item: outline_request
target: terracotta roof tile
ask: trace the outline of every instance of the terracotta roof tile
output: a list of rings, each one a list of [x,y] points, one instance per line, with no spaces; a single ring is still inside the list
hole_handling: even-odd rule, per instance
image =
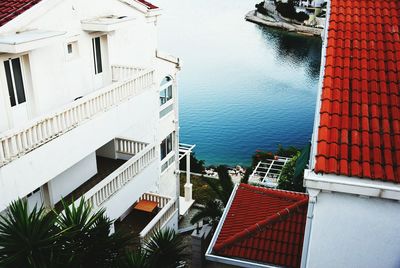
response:
[[[332,0],[331,3],[322,93],[321,98],[320,117],[315,172],[360,177],[400,183],[400,169],[399,165],[400,153],[400,39],[399,28],[400,2],[393,0],[383,0],[377,1],[361,0],[357,1],[347,0]]]
[[[245,259],[252,261],[271,264],[288,267],[300,267],[302,249],[308,203],[308,196],[305,194],[264,188],[241,184],[236,191],[234,198],[213,249],[214,254],[227,257]]]
[[[158,7],[151,3],[144,0],[137,0],[135,1],[139,2],[144,5],[149,9],[157,9]]]
[[[0,26],[4,25],[5,24],[24,12],[32,7],[41,1],[42,0],[0,0]]]

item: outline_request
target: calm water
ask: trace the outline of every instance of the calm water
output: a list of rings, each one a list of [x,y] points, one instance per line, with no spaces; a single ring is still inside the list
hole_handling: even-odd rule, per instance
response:
[[[206,160],[206,164],[248,164],[253,153],[258,149],[276,151],[278,144],[302,147],[311,139],[320,63],[321,42],[319,38],[303,37],[259,26],[245,21],[244,16],[254,5],[257,1],[232,0],[204,0],[200,1],[188,0],[154,0],[163,10],[159,25],[159,48],[183,59],[183,68],[179,77],[181,142],[197,145],[196,154],[198,158]]]

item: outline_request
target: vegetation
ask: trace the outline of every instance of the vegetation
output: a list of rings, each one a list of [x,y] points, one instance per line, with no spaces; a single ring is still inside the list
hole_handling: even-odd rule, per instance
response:
[[[203,160],[198,160],[194,152],[190,154],[190,166],[191,172],[203,174],[205,170],[205,161]],[[186,169],[186,159],[182,159],[184,160],[180,161],[180,170],[185,171]]]
[[[264,8],[264,2],[264,1],[257,4],[255,4],[255,7],[257,11],[258,12],[264,15],[268,15],[268,11]]]
[[[304,192],[305,190],[303,186],[303,178],[299,179],[294,176],[297,159],[298,159],[300,155],[300,151],[283,167],[281,174],[281,175],[278,181],[278,189],[290,190],[291,191]]]
[[[293,19],[299,22],[304,22],[304,21],[309,19],[309,15],[304,12],[296,12],[295,5],[293,0],[288,0],[288,2],[286,3],[280,2],[276,2],[276,9],[282,16],[286,18]]]
[[[246,167],[245,170],[246,170],[244,175],[242,179],[241,178],[241,183],[249,184],[248,183],[249,178],[253,171],[253,168],[249,167]]]
[[[218,175],[219,179],[216,179],[204,177],[204,180],[211,189],[212,189],[216,196],[216,199],[210,199],[206,202],[204,207],[192,217],[191,222],[193,224],[203,219],[208,220],[215,229],[222,215],[224,207],[227,205],[229,199],[234,187],[231,176],[229,175],[228,170],[226,166],[219,166],[216,168]]]
[[[125,249],[130,242],[128,235],[118,232],[110,234],[112,222],[105,214],[105,210],[101,209],[96,212],[92,212],[90,207],[83,200],[77,205],[68,206],[63,202],[64,212],[59,214],[52,210],[35,207],[29,212],[26,200],[20,199],[11,203],[5,215],[0,216],[0,267],[33,267],[37,268],[66,267],[139,267],[147,268],[160,267],[175,267],[183,259],[181,238],[172,230],[156,231],[144,247],[132,252],[126,253]]]
[[[204,205],[209,201],[207,200],[212,200],[216,198],[217,196],[210,186],[208,185],[203,176],[199,176],[191,174],[191,181],[193,189],[193,198],[196,202],[196,203]],[[181,174],[180,183],[180,192],[183,193],[184,191],[184,186],[186,179],[186,174]]]

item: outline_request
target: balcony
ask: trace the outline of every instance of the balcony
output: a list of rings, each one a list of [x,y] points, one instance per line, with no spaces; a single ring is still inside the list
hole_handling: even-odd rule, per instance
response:
[[[178,212],[178,208],[176,198],[172,198],[152,193],[144,193],[133,205],[130,210],[128,215],[121,221],[116,222],[115,226],[117,230],[123,230],[131,234],[135,238],[139,239],[137,242],[143,243],[151,237],[155,230],[162,229],[166,227]],[[134,208],[138,203],[143,200],[154,202],[157,206],[155,210],[151,213],[141,211]]]
[[[151,88],[153,84],[154,76],[154,70],[150,70],[124,66],[118,66],[116,65],[112,67],[112,78],[113,82],[111,85],[96,91],[81,98],[65,106],[59,110],[45,115],[35,120],[28,123],[23,128],[15,128],[2,133],[0,137],[0,167],[1,167],[70,131],[75,128],[87,122],[91,119],[134,97]]]
[[[112,218],[120,217],[130,206],[133,203],[125,197],[117,196],[127,188],[132,189],[140,189],[142,186],[147,187],[145,182],[150,182],[143,174],[146,170],[148,166],[152,164],[157,159],[156,146],[145,143],[117,137],[114,141],[115,145],[115,152],[120,158],[130,157],[127,161],[123,160],[104,158],[102,157],[97,159],[100,163],[98,161],[98,173],[72,192],[72,193],[65,198],[70,204],[73,196],[80,197],[74,202],[77,206],[82,198],[96,211],[101,207],[106,207],[108,215]],[[128,191],[128,195],[132,197],[132,201],[136,200],[134,191]],[[55,206],[57,211],[61,211],[62,207],[60,203]],[[156,175],[159,169],[154,168]],[[105,164],[101,168],[99,164]],[[141,195],[144,191],[139,190]],[[112,168],[115,168],[112,172]]]

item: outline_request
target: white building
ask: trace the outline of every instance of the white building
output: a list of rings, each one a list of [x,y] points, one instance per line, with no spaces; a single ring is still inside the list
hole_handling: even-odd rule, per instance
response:
[[[178,167],[178,99],[176,77],[179,68],[179,59],[157,52],[157,24],[161,9],[143,0],[20,0],[0,1],[0,211],[4,211],[10,202],[18,198],[26,198],[31,207],[40,202],[52,208],[64,197],[78,199],[83,196],[94,208],[105,207],[109,217],[113,219],[123,219],[141,199],[156,202],[156,215],[140,233],[142,239],[155,228],[166,226],[177,228],[179,191],[176,171]]]

